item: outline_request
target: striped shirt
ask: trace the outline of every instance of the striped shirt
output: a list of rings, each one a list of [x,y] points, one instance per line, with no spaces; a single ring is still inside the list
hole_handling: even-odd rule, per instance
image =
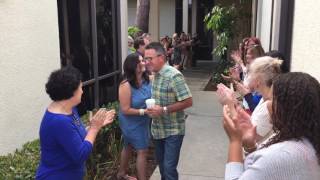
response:
[[[317,158],[315,150],[312,145],[307,139],[303,138],[302,140],[296,141],[294,140],[286,141],[274,144],[266,148],[263,148],[252,153],[246,157],[244,164],[239,162],[231,162],[227,163],[226,167],[225,176],[225,180],[320,180],[320,167]]]
[[[162,107],[167,106],[186,99],[192,97],[190,90],[187,85],[181,72],[174,68],[165,64],[160,71],[155,74],[152,86],[152,98],[156,100],[156,104]],[[172,135],[184,135],[185,131],[185,116],[184,111],[179,111],[177,112],[173,112],[166,115],[164,114],[157,118],[153,118],[151,127],[151,131],[154,139],[162,139],[168,137]]]

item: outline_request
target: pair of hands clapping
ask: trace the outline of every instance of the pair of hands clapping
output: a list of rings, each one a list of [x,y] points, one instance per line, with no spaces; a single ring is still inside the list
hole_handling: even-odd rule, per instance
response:
[[[234,51],[231,53],[231,57],[233,61],[234,61],[236,65],[234,66],[235,67],[229,68],[229,74],[227,75],[221,74],[222,78],[227,81],[231,82],[235,80],[236,81],[240,81],[240,78],[241,66],[243,66],[243,60],[241,59],[240,52],[238,51]]]
[[[227,135],[228,135],[230,142],[237,141],[242,143],[244,147],[251,147],[255,145],[257,137],[256,128],[251,122],[250,117],[241,107],[237,107],[235,108],[235,112],[232,116],[230,110],[230,109],[226,104],[223,108],[223,126]]]
[[[221,83],[217,85],[217,90],[216,94],[220,103],[223,105],[226,105],[237,104],[237,99],[236,99],[234,91],[229,88],[223,84]]]
[[[228,136],[230,141],[240,141],[246,147],[252,147],[252,144],[255,144],[257,136],[256,129],[256,128],[251,122],[250,116],[238,105],[238,102],[235,97],[234,91],[222,84],[218,84],[217,89],[218,87],[218,89],[216,93],[218,97],[219,102],[223,105],[223,125],[226,132]]]
[[[100,108],[95,114],[93,117],[89,117],[90,121],[90,128],[94,128],[98,130],[99,130],[103,127],[107,125],[112,123],[114,119],[115,114],[115,110],[110,110],[108,111],[104,108]]]

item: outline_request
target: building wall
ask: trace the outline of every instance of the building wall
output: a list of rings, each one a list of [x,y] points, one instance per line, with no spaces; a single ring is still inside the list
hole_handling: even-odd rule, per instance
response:
[[[127,0],[128,2],[127,1],[128,9],[128,26],[133,26],[135,23],[136,16],[137,0]]]
[[[0,1],[0,60],[0,80],[1,84],[0,97],[0,154],[5,154],[12,151],[28,141],[38,138],[38,131],[42,115],[46,107],[50,101],[45,92],[44,86],[49,74],[52,70],[60,67],[59,52],[59,44],[57,6],[56,1],[50,0],[30,0],[26,1],[16,0],[10,0],[6,1]]]
[[[159,24],[160,32],[160,37],[166,35],[167,35],[171,36],[175,31],[175,1],[171,0],[159,0],[160,21]],[[136,6],[137,0],[128,0],[128,26],[131,26],[135,24],[136,12]]]
[[[160,14],[160,26],[159,24],[160,30],[160,37],[167,35],[171,37],[175,31],[175,1],[171,0],[160,0],[159,3],[160,10],[159,8]]]
[[[258,2],[257,9],[258,7],[257,16],[256,37],[258,37],[261,41],[262,46],[266,52],[270,50],[269,48],[270,44],[270,32],[271,28],[272,6],[272,0],[259,0]]]
[[[320,30],[320,22],[318,17],[320,16],[320,0],[299,1],[295,1],[293,31],[292,48],[292,52],[291,71],[301,71],[309,73],[320,81],[320,38],[319,34]]]

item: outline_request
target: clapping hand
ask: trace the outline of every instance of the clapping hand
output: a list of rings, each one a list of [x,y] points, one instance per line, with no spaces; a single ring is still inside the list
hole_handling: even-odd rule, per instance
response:
[[[223,125],[224,123],[224,128],[230,140],[231,141],[235,140],[240,141],[242,141],[243,146],[246,147],[252,147],[255,145],[257,137],[256,128],[256,127],[252,125],[250,118],[250,117],[242,108],[238,107],[236,109],[236,115],[232,117],[231,118],[230,110],[228,106],[224,106],[223,111],[224,120]]]
[[[238,81],[242,80],[240,78],[240,72],[238,67],[237,66],[229,68],[229,73],[228,75],[220,74],[222,78],[226,81],[232,82],[234,80]]]
[[[249,87],[248,87],[241,83],[236,81],[234,81],[234,82],[236,86],[237,91],[243,96],[244,96],[251,92]]]
[[[115,114],[115,110],[113,109],[105,112],[105,117],[104,121],[103,126],[105,126],[112,123],[114,119]]]
[[[240,81],[241,80],[240,75],[240,71],[239,66],[235,66],[230,68],[229,67],[229,71],[230,73],[229,72],[231,79],[232,77],[232,80]]]
[[[226,81],[231,82],[232,81],[232,77],[231,76],[223,75],[225,74],[220,74],[222,78]]]
[[[100,108],[96,114],[91,118],[90,119],[90,127],[98,130],[107,125],[113,122],[113,117],[114,119],[115,112],[114,110],[106,111],[106,109],[104,108]]]
[[[242,61],[240,51],[233,51],[231,54],[231,58],[232,58],[234,62],[240,65],[244,64],[243,63],[243,59]]]
[[[225,85],[221,83],[217,85],[218,90],[217,90],[216,94],[218,97],[219,102],[223,105],[237,104],[237,101],[235,97],[234,91],[225,86]]]

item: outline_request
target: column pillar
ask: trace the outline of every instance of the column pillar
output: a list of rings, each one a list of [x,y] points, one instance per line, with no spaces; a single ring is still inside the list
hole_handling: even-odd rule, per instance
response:
[[[128,30],[127,32],[128,26],[128,8],[127,1],[129,0],[120,0],[120,11],[121,17],[120,15],[121,37],[121,55],[122,63],[121,67],[123,67],[123,63],[128,54]]]
[[[149,32],[151,35],[153,41],[159,41],[159,30],[160,32],[159,23],[160,25],[159,20],[160,15],[159,10],[159,0],[150,0],[150,4],[149,19]]]
[[[182,4],[183,12],[183,25],[182,30],[186,33],[188,33],[188,1],[190,0],[183,0],[183,6]]]
[[[258,9],[257,10],[258,6],[258,1],[256,0],[252,0],[252,16],[251,23],[252,21],[251,25],[252,23],[251,28],[251,36],[256,36],[257,34],[257,19],[258,13],[257,15],[258,11],[257,13]]]
[[[196,30],[197,26],[197,1],[199,0],[192,0],[192,13],[191,11],[192,15],[192,32],[190,33],[195,34],[197,33],[197,28]]]

